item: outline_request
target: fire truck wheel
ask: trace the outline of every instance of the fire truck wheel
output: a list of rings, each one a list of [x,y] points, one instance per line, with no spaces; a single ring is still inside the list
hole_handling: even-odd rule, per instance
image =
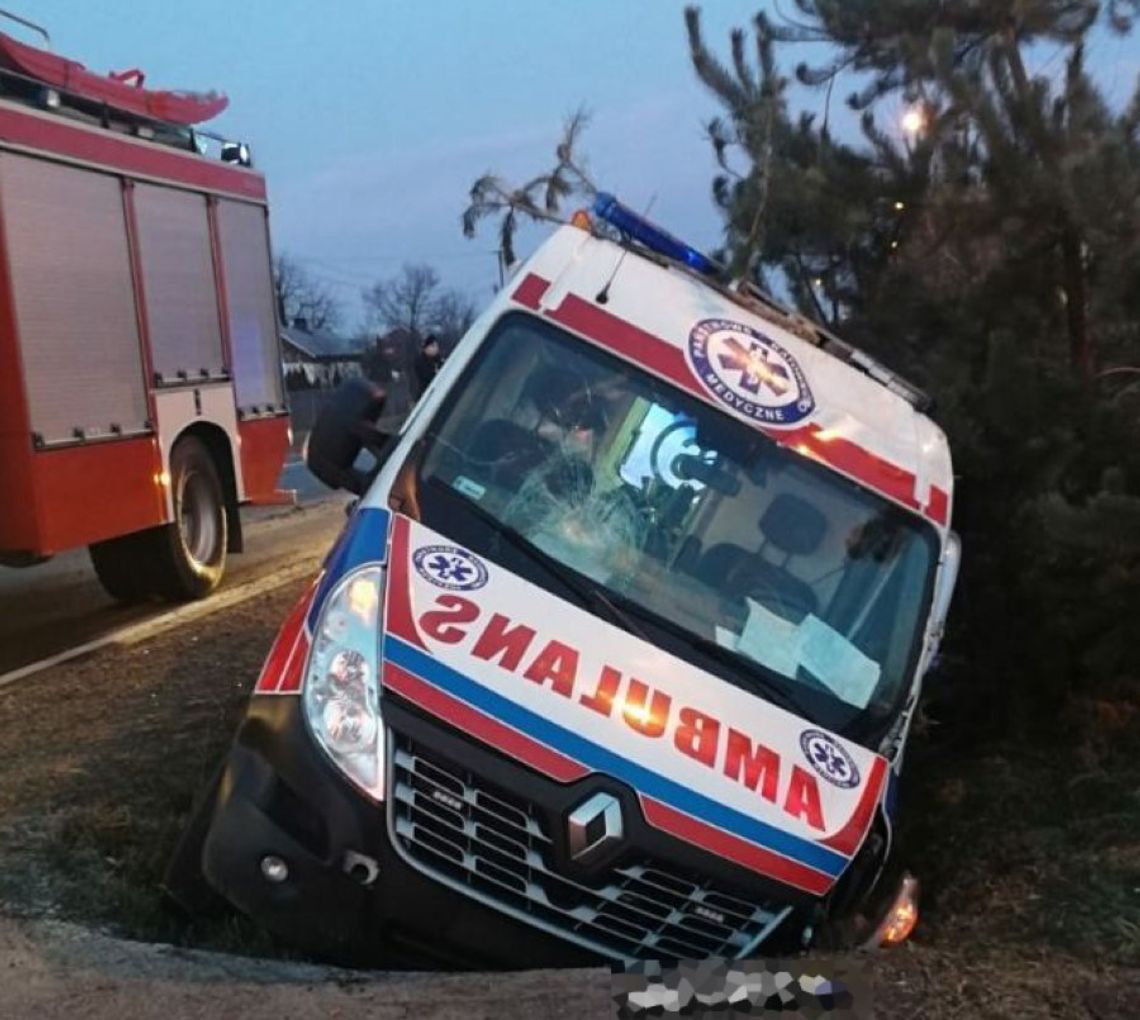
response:
[[[151,532],[144,532],[124,536],[91,545],[89,549],[90,558],[100,582],[109,595],[120,602],[129,604],[145,601],[155,593],[151,573],[150,552],[147,541]]]
[[[154,568],[157,594],[172,601],[183,601],[205,597],[218,585],[224,572],[227,542],[227,525],[222,484],[213,460],[204,444],[192,435],[181,440],[172,448],[170,470],[174,517],[174,522],[155,531]]]

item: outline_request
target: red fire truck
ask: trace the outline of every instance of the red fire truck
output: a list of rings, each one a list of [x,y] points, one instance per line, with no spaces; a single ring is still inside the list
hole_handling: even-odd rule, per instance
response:
[[[45,50],[0,34],[0,565],[25,567],[69,548],[86,546],[104,588],[120,600],[201,598],[220,582],[227,553],[242,549],[239,504],[282,502],[277,483],[289,441],[271,266],[265,180],[250,166],[249,149],[195,127],[225,106],[224,96],[149,90],[139,70],[105,77],[52,53],[47,35]]]

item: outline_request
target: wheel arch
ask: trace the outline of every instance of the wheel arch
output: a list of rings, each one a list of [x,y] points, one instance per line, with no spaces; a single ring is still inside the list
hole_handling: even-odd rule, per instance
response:
[[[177,433],[169,448],[170,452],[186,437],[196,437],[206,448],[217,469],[223,488],[227,528],[227,552],[239,553],[243,550],[237,472],[237,460],[230,435],[217,424],[207,421],[195,421]]]

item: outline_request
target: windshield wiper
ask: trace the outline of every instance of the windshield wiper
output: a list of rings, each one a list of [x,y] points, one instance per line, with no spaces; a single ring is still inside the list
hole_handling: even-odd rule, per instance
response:
[[[686,630],[653,611],[631,600],[620,598],[621,607],[623,611],[637,616],[668,632],[678,640],[693,647],[706,656],[728,667],[759,695],[804,718],[814,720],[814,714],[788,690],[770,678],[760,665],[719,644],[715,640]]]

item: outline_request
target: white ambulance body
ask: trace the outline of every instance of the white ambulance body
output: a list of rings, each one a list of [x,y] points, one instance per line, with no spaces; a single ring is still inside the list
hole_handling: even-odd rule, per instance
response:
[[[364,492],[340,541],[277,639],[192,850],[212,888],[272,928],[312,948],[407,946],[448,959],[512,967],[594,959],[737,957],[809,945],[825,922],[859,910],[880,881],[890,849],[894,791],[910,719],[940,637],[959,556],[949,525],[953,478],[945,436],[917,406],[922,397],[869,359],[755,296],[738,294],[700,275],[677,242],[649,226],[621,243],[580,227],[561,227],[521,269],[461,342],[396,438],[366,441],[381,463],[366,479],[353,473],[362,429],[342,416],[314,432],[309,464],[326,479]],[[913,913],[908,882],[887,922]]]

